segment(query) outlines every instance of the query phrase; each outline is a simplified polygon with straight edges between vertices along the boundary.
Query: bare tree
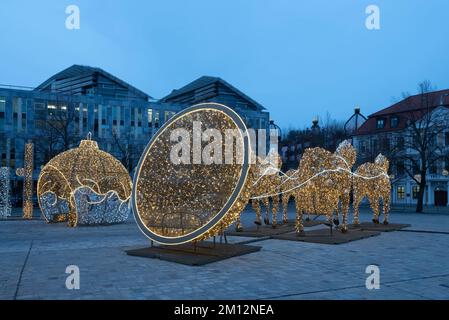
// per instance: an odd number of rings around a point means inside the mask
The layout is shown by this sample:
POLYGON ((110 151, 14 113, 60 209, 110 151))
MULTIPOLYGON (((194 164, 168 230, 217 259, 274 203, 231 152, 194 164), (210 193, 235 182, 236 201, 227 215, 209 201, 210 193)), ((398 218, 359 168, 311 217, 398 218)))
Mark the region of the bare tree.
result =
POLYGON ((134 147, 132 134, 128 132, 120 136, 114 128, 112 131, 112 137, 115 145, 120 153, 120 160, 127 170, 130 172, 132 171, 134 166, 134 162, 137 156, 137 152, 138 150, 134 147))
POLYGON ((45 119, 38 120, 39 122, 39 128, 35 137, 35 141, 36 153, 41 155, 41 159, 38 159, 44 163, 45 163, 58 154, 71 148, 75 145, 79 138, 77 132, 76 124, 77 124, 75 111, 73 106, 57 102, 53 105, 49 105, 47 108, 47 114, 45 119))
POLYGON ((418 199, 416 208, 416 212, 423 212, 424 193, 427 181, 427 177, 430 168, 436 166, 439 161, 442 161, 448 157, 448 152, 444 145, 444 132, 449 129, 449 109, 445 111, 440 112, 436 109, 440 104, 440 96, 432 92, 434 89, 429 81, 425 81, 419 84, 419 93, 418 97, 409 97, 404 100, 407 112, 405 114, 407 123, 405 128, 398 138, 390 156, 395 163, 400 165, 400 169, 404 171, 408 176, 416 182, 419 187, 418 199))

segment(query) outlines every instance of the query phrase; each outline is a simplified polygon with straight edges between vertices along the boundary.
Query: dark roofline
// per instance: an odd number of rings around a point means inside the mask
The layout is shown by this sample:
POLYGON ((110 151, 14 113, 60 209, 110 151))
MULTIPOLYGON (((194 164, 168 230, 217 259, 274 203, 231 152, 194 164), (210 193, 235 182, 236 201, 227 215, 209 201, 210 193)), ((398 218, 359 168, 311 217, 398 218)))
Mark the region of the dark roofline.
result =
POLYGON ((46 80, 35 88, 34 90, 40 91, 44 91, 44 88, 50 84, 54 80, 60 77, 69 70, 73 68, 82 68, 84 72, 81 74, 87 74, 97 72, 101 74, 106 77, 107 77, 123 86, 124 86, 133 91, 139 95, 146 97, 148 99, 154 99, 153 97, 124 81, 120 79, 100 68, 83 65, 75 64, 57 73, 51 77, 46 80))
MULTIPOLYGON (((374 113, 369 115, 368 118, 393 114, 397 114, 417 110, 423 109, 423 107, 419 106, 414 107, 404 111, 394 111, 394 108, 398 107, 405 103, 405 102, 413 99, 422 95, 438 95, 439 93, 444 94, 448 93, 449 95, 449 89, 441 89, 443 90, 432 91, 424 93, 420 93, 413 95, 411 95, 389 106, 374 113)), ((439 105, 435 105, 431 107, 436 107, 439 105)))
POLYGON ((180 96, 191 92, 197 89, 205 86, 206 84, 202 84, 188 89, 190 90, 185 91, 186 86, 187 87, 196 81, 198 81, 203 78, 207 78, 210 80, 206 83, 208 84, 218 82, 227 87, 241 96, 256 106, 260 110, 265 110, 266 108, 256 101, 226 81, 219 77, 207 76, 201 76, 180 88, 174 90, 166 96, 160 99, 162 101, 180 96))

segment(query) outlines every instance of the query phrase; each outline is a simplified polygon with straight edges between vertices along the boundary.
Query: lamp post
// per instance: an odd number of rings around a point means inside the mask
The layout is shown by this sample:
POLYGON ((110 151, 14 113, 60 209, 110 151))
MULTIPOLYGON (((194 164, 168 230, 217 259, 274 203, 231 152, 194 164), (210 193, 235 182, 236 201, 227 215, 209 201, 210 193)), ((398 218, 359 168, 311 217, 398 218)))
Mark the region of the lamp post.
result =
POLYGON ((269 129, 271 134, 271 130, 275 130, 277 131, 278 141, 278 145, 281 142, 282 138, 282 132, 280 127, 276 124, 275 124, 274 120, 270 120, 269 123, 269 129))

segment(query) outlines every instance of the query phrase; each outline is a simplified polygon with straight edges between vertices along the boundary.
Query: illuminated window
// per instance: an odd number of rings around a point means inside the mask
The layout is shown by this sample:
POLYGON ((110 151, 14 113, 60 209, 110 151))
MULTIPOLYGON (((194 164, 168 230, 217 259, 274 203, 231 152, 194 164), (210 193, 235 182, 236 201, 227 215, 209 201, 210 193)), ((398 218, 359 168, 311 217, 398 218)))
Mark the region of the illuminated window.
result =
POLYGON ((413 199, 418 199, 419 193, 419 187, 420 186, 416 185, 412 187, 412 195, 413 199))
POLYGON ((397 197, 400 201, 401 200, 405 199, 405 187, 403 186, 398 186, 397 189, 397 197))
POLYGON ((157 111, 155 112, 154 121, 155 127, 158 128, 159 126, 159 112, 157 111))
POLYGON ((148 123, 148 127, 150 127, 151 129, 152 125, 152 109, 148 108, 147 111, 148 123))

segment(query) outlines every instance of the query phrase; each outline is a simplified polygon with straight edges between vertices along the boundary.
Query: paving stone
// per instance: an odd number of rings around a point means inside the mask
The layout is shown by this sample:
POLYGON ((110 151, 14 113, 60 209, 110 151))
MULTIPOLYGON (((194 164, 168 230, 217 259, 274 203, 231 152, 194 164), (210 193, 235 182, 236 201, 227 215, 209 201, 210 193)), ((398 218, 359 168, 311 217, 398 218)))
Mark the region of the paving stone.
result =
MULTIPOLYGON (((395 231, 381 234, 375 237, 334 246, 292 241, 264 240, 250 243, 263 248, 258 252, 199 267, 184 266, 164 261, 127 256, 124 250, 149 246, 148 240, 138 229, 131 218, 126 224, 103 227, 82 227, 71 229, 59 224, 47 224, 43 221, 0 221, 0 299, 13 299, 17 289, 17 299, 251 299, 449 299, 449 234, 395 231), (365 289, 366 267, 372 264, 379 266, 381 287, 378 291, 365 289), (69 290, 65 288, 66 267, 73 264, 80 268, 80 290, 69 290)), ((449 232, 449 214, 421 214, 400 212, 391 214, 391 222, 412 224, 406 230, 449 232)), ((243 224, 250 227, 255 215, 249 211, 242 216, 243 224)), ((228 236, 228 242, 233 243, 257 240, 249 238, 228 236)), ((362 209, 361 220, 369 222, 372 216, 362 209)), ((293 218, 294 214, 290 207, 289 218, 293 218)))

